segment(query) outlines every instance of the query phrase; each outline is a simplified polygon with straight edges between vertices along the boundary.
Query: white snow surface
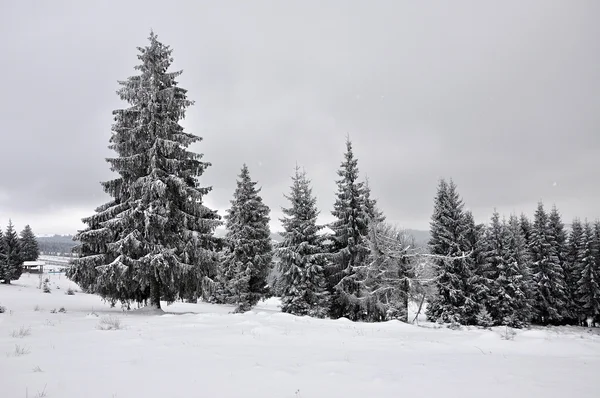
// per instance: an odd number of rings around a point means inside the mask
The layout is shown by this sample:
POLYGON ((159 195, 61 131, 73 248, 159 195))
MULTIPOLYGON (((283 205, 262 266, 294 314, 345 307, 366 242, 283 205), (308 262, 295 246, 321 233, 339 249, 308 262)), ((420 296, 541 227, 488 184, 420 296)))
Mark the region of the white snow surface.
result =
POLYGON ((25 274, 12 285, 0 285, 0 304, 7 309, 0 317, 0 397, 95 398, 257 397, 264 398, 444 396, 449 397, 598 397, 598 378, 600 374, 600 336, 597 329, 566 327, 517 330, 512 340, 503 339, 504 327, 487 330, 472 327, 455 330, 424 322, 419 326, 393 322, 369 324, 338 320, 322 320, 279 313, 277 299, 266 300, 249 313, 231 314, 232 307, 203 304, 163 304, 164 314, 141 310, 123 311, 119 306, 112 308, 98 297, 81 293, 65 295, 67 288, 80 289, 61 274, 48 275, 52 292, 47 294, 38 289, 38 275, 25 274), (109 316, 120 319, 121 330, 101 330, 98 325, 109 316), (12 335, 22 327, 31 333, 20 337, 12 335), (25 354, 15 355, 16 345, 25 350, 25 354), (67 313, 50 312, 63 306, 67 313))

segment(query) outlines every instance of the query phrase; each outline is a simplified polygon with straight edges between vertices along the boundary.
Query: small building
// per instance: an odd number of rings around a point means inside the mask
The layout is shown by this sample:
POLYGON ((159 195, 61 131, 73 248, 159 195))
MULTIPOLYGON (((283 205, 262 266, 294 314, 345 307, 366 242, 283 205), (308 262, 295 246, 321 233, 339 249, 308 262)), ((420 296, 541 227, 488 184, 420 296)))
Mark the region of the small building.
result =
POLYGON ((44 261, 24 261, 23 264, 24 271, 31 273, 43 273, 43 270, 45 263, 44 261))

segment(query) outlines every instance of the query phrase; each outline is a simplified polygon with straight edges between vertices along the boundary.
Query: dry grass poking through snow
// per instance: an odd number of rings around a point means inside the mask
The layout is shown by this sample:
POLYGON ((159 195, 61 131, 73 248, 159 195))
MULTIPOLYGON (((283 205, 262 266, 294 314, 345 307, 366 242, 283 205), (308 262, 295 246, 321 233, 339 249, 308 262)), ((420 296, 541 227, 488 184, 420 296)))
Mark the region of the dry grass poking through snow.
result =
POLYGON ((514 340, 516 334, 515 330, 506 326, 504 331, 501 334, 501 338, 504 340, 514 340))
POLYGON ((30 353, 30 350, 28 348, 22 347, 18 345, 15 345, 15 347, 14 351, 10 352, 7 353, 7 356, 14 356, 16 357, 28 354, 30 353))
POLYGON ((101 318, 97 328, 101 330, 119 330, 123 328, 120 318, 113 316, 103 316, 101 318))
MULTIPOLYGON (((43 390, 39 392, 32 396, 32 398, 42 398, 47 397, 46 389, 47 385, 45 385, 43 390)), ((29 395, 27 389, 26 392, 26 398, 29 398, 29 395)))
POLYGON ((31 333, 31 328, 25 327, 26 326, 22 326, 18 329, 16 329, 12 331, 11 336, 14 338, 22 338, 30 335, 31 333))

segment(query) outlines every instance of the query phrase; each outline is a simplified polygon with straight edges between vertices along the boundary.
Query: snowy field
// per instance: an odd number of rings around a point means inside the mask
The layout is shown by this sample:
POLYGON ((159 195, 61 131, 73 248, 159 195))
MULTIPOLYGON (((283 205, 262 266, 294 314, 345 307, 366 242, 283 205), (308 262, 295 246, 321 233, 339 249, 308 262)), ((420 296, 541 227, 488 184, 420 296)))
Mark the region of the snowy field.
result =
POLYGON ((414 326, 393 322, 374 324, 352 323, 346 320, 319 320, 278 313, 277 300, 268 300, 247 314, 228 314, 231 308, 223 306, 178 303, 165 307, 166 315, 153 315, 137 311, 123 312, 119 306, 111 309, 96 296, 83 294, 65 295, 67 288, 79 289, 62 274, 50 274, 52 293, 47 295, 38 289, 38 275, 25 275, 11 286, 0 285, 0 304, 8 310, 0 316, 0 397, 92 398, 291 397, 479 397, 600 397, 600 336, 597 329, 571 328, 536 328, 518 332, 510 339, 505 339, 505 330, 468 329, 456 331, 424 323, 414 326), (104 330, 113 326, 116 318, 121 324, 119 330, 104 330))

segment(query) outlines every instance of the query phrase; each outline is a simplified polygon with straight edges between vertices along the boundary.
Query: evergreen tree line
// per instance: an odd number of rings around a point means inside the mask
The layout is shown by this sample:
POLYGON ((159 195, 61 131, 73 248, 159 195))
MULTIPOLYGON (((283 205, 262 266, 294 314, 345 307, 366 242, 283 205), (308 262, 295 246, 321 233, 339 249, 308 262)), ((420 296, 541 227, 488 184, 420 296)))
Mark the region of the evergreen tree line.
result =
POLYGON ((236 305, 236 311, 246 311, 274 293, 282 297, 282 311, 293 314, 367 321, 408 320, 408 302, 417 298, 422 306, 427 297, 429 319, 466 324, 508 324, 519 327, 531 321, 547 323, 579 318, 593 313, 597 265, 590 266, 598 251, 596 242, 587 242, 587 256, 579 247, 573 257, 557 211, 546 216, 542 209, 531 226, 514 217, 502 222, 496 214, 490 226, 477 225, 470 213, 465 211, 454 184, 442 181, 436 198, 431 231, 430 253, 419 252, 410 236, 386 223, 366 180, 361 177, 350 139, 338 171, 336 199, 332 211, 335 221, 328 225, 317 224, 319 212, 308 175, 299 167, 295 170, 287 197, 289 204, 283 211, 283 242, 276 244, 270 239, 270 212, 247 166, 243 164, 225 220, 203 202, 211 187, 200 186, 199 179, 211 164, 203 160, 203 155, 189 150, 190 145, 201 141, 200 137, 185 131, 180 123, 192 102, 177 81, 182 71, 171 72, 172 50, 151 33, 148 46, 139 48, 137 74, 119 83, 118 95, 129 106, 115 111, 109 148, 117 155, 106 160, 117 177, 101 184, 112 199, 83 220, 87 226, 73 237, 79 243, 67 275, 87 292, 99 294, 112 304, 144 303, 158 309, 162 302, 202 300, 236 305), (280 277, 271 285, 267 282, 275 264, 280 277), (228 233, 223 237, 215 236, 215 229, 224 223, 228 233), (566 274, 578 287, 565 287, 566 274), (566 250, 558 251, 555 241, 561 241, 566 250))
MULTIPOLYGON (((242 167, 232 201, 223 221, 217 212, 204 206, 203 198, 212 188, 199 185, 199 178, 211 164, 202 160, 202 155, 188 150, 191 144, 199 142, 201 138, 185 131, 180 123, 192 102, 177 81, 182 71, 170 72, 172 49, 159 41, 152 31, 147 46, 139 48, 137 74, 119 83, 118 95, 129 106, 115 111, 109 147, 117 156, 106 160, 117 177, 101 184, 112 199, 83 220, 87 227, 74 235, 76 256, 66 274, 86 291, 98 294, 114 305, 119 302, 128 307, 133 301, 160 308, 161 301, 172 302, 178 299, 194 302, 199 299, 220 303, 235 304, 238 311, 249 310, 260 300, 274 293, 266 281, 277 256, 281 275, 276 287, 283 293, 283 310, 290 313, 363 319, 386 319, 393 315, 378 300, 392 303, 395 293, 390 278, 399 279, 389 261, 379 261, 381 275, 371 275, 366 263, 374 261, 368 237, 370 223, 383 222, 383 215, 377 210, 367 182, 359 179, 357 163, 348 139, 346 154, 339 171, 338 192, 333 211, 336 221, 329 226, 332 232, 325 234, 316 222, 318 212, 307 175, 297 168, 289 195, 290 207, 285 209, 283 243, 274 246, 269 231, 270 209, 263 201, 246 165, 242 167), (222 238, 215 236, 215 229, 224 222, 228 233, 222 238), (380 280, 390 285, 385 289, 377 289, 380 280)), ((392 239, 399 240, 402 236, 389 232, 392 239)))
POLYGON ((226 219, 227 233, 215 284, 215 292, 211 297, 215 302, 237 304, 239 312, 249 309, 261 299, 273 294, 282 298, 282 312, 317 317, 347 318, 356 321, 380 321, 394 319, 407 321, 409 298, 417 295, 422 287, 418 278, 424 274, 419 268, 418 255, 407 248, 415 247, 414 241, 401 231, 385 223, 385 218, 372 197, 367 179, 360 179, 357 159, 354 155, 351 141, 347 138, 345 154, 338 171, 336 200, 332 211, 335 221, 327 225, 318 225, 319 212, 316 198, 313 194, 310 180, 304 170, 297 166, 291 180, 290 192, 285 196, 290 204, 283 209, 283 242, 273 245, 269 239, 268 219, 269 208, 263 204, 255 182, 251 181, 248 169, 244 164, 226 219), (267 286, 267 276, 273 264, 273 257, 278 259, 277 267, 280 275, 274 286, 267 286))
POLYGON ((0 230, 0 281, 8 285, 13 281, 19 279, 23 271, 23 265, 24 261, 36 261, 39 256, 39 250, 37 240, 30 226, 26 225, 24 229, 18 235, 10 219, 8 225, 4 233, 0 230))
POLYGON ((573 220, 570 231, 566 229, 556 205, 548 213, 540 201, 532 221, 525 215, 502 218, 496 211, 487 225, 475 224, 471 213, 466 211, 454 183, 441 180, 436 196, 431 226, 430 252, 442 256, 434 261, 434 284, 436 289, 427 309, 429 319, 445 322, 486 326, 499 325, 521 327, 531 324, 582 324, 586 321, 600 322, 600 221, 592 223, 578 219, 573 220))

